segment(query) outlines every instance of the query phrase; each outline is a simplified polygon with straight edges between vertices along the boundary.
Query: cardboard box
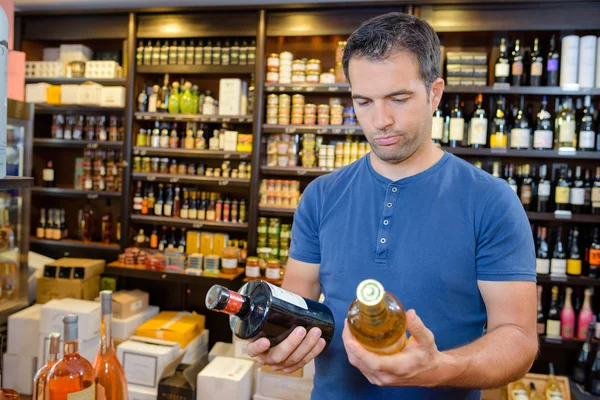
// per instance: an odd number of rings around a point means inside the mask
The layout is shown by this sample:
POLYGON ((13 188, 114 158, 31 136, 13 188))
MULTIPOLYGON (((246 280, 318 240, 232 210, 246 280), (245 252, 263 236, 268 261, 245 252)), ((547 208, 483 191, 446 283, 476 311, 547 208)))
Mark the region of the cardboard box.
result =
POLYGON ((126 92, 124 87, 102 87, 101 91, 99 104, 103 107, 114 107, 116 108, 125 107, 125 96, 126 92))
POLYGON ((256 359, 251 357, 250 357, 247 352, 247 347, 250 341, 248 340, 241 339, 233 335, 233 339, 234 353, 235 358, 246 359, 254 361, 256 359))
POLYGON ((168 364, 173 360, 180 356, 180 347, 178 343, 174 342, 146 338, 135 336, 130 339, 120 344, 117 348, 117 356, 123 367, 128 383, 129 388, 136 387, 157 389, 159 380, 168 364))
POLYGON ((140 290, 133 290, 131 291, 120 291, 113 294, 112 307, 113 313, 113 317, 119 319, 125 319, 142 312, 148 307, 149 301, 149 294, 140 290))
POLYGON ((237 131, 232 131, 226 130, 225 133, 225 138, 224 151, 233 151, 233 152, 237 151, 238 133, 237 131))
POLYGON ((290 374, 286 374, 272 370, 271 368, 266 366, 259 368, 257 376, 257 382, 256 393, 264 396, 276 398, 282 400, 310 400, 312 390, 314 385, 312 379, 307 379, 302 377, 302 369, 290 374))
POLYGON ((61 97, 61 85, 52 85, 48 87, 47 92, 47 103, 49 104, 60 105, 61 97))
POLYGON ((76 61, 86 62, 92 59, 93 51, 89 47, 79 44, 75 44, 71 45, 60 45, 60 60, 65 63, 76 61))
POLYGON ((209 330, 204 329, 201 334, 191 341, 182 351, 184 353, 184 357, 181 363, 191 365, 197 363, 202 358, 208 355, 209 337, 209 330))
POLYGON ((238 134, 238 138, 237 149, 238 152, 251 152, 252 150, 252 142, 253 138, 252 134, 238 134))
POLYGON ((79 99, 79 95, 80 85, 65 84, 61 86, 61 104, 78 104, 79 99))
POLYGON ((25 96, 26 102, 31 103, 47 103, 47 90, 50 85, 46 83, 38 83, 34 84, 25 84, 25 96))
MULTIPOLYGON (((79 339, 78 342, 78 350, 82 357, 86 359, 92 364, 98 352, 100 344, 100 335, 85 340, 79 339)), ((48 357, 50 341, 48 334, 40 334, 38 338, 36 347, 38 348, 37 361, 37 370, 41 369, 48 361, 48 357)), ((63 355, 63 336, 61 330, 61 343, 59 349, 59 360, 63 355)))
POLYGON ((12 389, 23 395, 32 395, 33 378, 37 370, 36 357, 30 357, 6 353, 3 357, 4 366, 3 370, 2 381, 4 387, 12 389))
POLYGON ((170 400, 174 399, 181 400, 196 400, 196 386, 198 374, 208 365, 209 361, 206 355, 193 365, 181 364, 174 370, 170 368, 165 369, 163 376, 159 384, 158 391, 158 400, 170 400))
POLYGON ((198 375, 197 380, 197 393, 196 400, 211 400, 216 399, 239 400, 248 400, 252 394, 252 373, 254 365, 251 361, 225 357, 216 357, 198 375))
POLYGON ((197 336, 205 329, 205 317, 196 313, 182 312, 165 312, 163 311, 156 316, 145 323, 136 330, 136 335, 149 338, 155 338, 163 340, 173 341, 179 343, 183 349, 197 336))
POLYGON ((87 83, 80 85, 79 89, 77 104, 84 105, 100 105, 101 101, 103 87, 99 84, 93 83, 87 83))
POLYGON ((100 335, 101 315, 100 304, 96 302, 66 298, 68 299, 54 300, 47 303, 42 306, 40 322, 40 333, 46 335, 52 332, 64 333, 63 315, 70 313, 76 313, 78 316, 78 337, 83 340, 94 338, 100 335))
POLYGON ((135 334, 137 328, 150 319, 159 313, 159 306, 150 306, 142 312, 125 319, 113 318, 113 328, 112 335, 115 340, 125 341, 135 334))
POLYGON ((157 390, 155 389, 141 387, 133 385, 128 385, 128 400, 157 400, 157 390))
POLYGON ((43 305, 37 304, 9 316, 8 321, 7 353, 18 355, 24 357, 37 357, 38 351, 37 347, 40 325, 41 309, 43 305))
POLYGON ((252 398, 252 400, 280 400, 278 399, 277 399, 260 395, 261 394, 254 394, 252 398))
POLYGON ((99 294, 100 280, 100 276, 94 276, 86 280, 74 280, 47 278, 38 278, 37 283, 37 303, 42 304, 54 299, 72 298, 75 299, 88 300, 93 301, 99 294))
POLYGON ((216 342, 211 350, 208 355, 208 360, 211 361, 215 358, 219 356, 224 357, 235 357, 234 346, 232 343, 220 342, 216 342))
POLYGON ((85 280, 97 275, 101 275, 104 271, 106 262, 105 260, 95 259, 73 258, 65 257, 44 265, 44 277, 49 278, 72 279, 85 280))
POLYGON ((220 79, 219 88, 219 115, 225 116, 230 115, 241 115, 242 79, 232 78, 224 78, 220 79))

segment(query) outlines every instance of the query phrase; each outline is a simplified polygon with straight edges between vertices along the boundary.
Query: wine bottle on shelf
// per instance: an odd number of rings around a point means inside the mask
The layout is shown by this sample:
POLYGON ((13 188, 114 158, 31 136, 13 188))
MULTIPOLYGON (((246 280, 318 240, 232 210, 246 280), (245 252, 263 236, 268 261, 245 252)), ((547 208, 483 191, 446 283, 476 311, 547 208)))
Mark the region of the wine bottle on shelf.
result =
POLYGON ((563 307, 561 311, 561 337, 564 339, 571 339, 574 337, 575 325, 575 315, 574 310, 572 304, 572 290, 570 287, 566 287, 565 302, 563 307))
POLYGON ((40 213, 40 219, 38 223, 38 225, 36 229, 36 237, 39 239, 44 239, 45 235, 46 223, 46 212, 45 208, 41 208, 40 213))
POLYGON ((531 131, 529 126, 529 122, 526 114, 524 110, 524 96, 520 96, 520 104, 514 123, 511 133, 510 147, 514 149, 529 149, 531 141, 531 131))
POLYGON ((596 147, 595 141, 596 137, 596 133, 594 131, 594 110, 591 101, 591 96, 587 95, 584 99, 584 108, 580 122, 580 127, 578 144, 579 150, 584 151, 594 151, 596 147))
POLYGON ((159 251, 164 251, 168 246, 167 227, 163 225, 161 235, 158 246, 159 251))
POLYGON ((60 349, 61 337, 60 333, 49 333, 49 350, 47 362, 34 376, 32 400, 42 400, 47 399, 45 396, 45 391, 47 376, 51 369, 57 362, 60 349))
POLYGON ((75 314, 68 314, 63 317, 64 327, 64 341, 63 358, 53 366, 48 375, 46 383, 46 400, 58 400, 76 398, 79 400, 95 400, 96 396, 95 385, 95 375, 94 370, 88 360, 84 359, 78 352, 78 316, 75 314))
POLYGON ((443 114, 439 107, 438 107, 433 115, 432 122, 432 132, 431 136, 432 140, 437 146, 441 146, 443 136, 444 128, 444 119, 443 114))
POLYGON ((62 232, 63 234, 62 228, 61 221, 60 217, 61 213, 59 209, 56 209, 55 212, 54 224, 53 229, 53 239, 59 241, 62 239, 62 232))
POLYGON ((588 391, 595 395, 600 395, 600 346, 599 346, 591 366, 588 376, 586 387, 588 391))
POLYGON ((55 172, 52 160, 48 161, 45 168, 43 169, 42 174, 43 182, 45 187, 55 187, 55 172))
POLYGON ((173 194, 172 185, 168 183, 167 187, 167 191, 166 200, 163 206, 163 215, 169 217, 173 216, 172 215, 173 207, 173 194))
POLYGON ((523 206, 526 211, 532 211, 534 204, 535 186, 534 188, 535 183, 532 176, 530 172, 530 165, 526 164, 523 168, 523 176, 521 181, 520 198, 521 202, 523 206))
POLYGON ((102 317, 101 334, 101 340, 99 349, 93 364, 97 385, 98 397, 108 400, 127 400, 128 396, 128 389, 124 371, 117 357, 116 352, 112 338, 112 291, 105 290, 100 292, 101 313, 102 317))
POLYGON ((591 184, 591 213, 595 215, 600 215, 600 167, 596 167, 594 176, 593 181, 591 184))
POLYGON ((567 274, 573 276, 580 276, 582 273, 582 263, 581 254, 579 248, 579 231, 577 227, 571 229, 569 236, 569 241, 568 250, 569 254, 567 262, 567 274))
POLYGON ((106 244, 110 244, 112 241, 112 220, 111 203, 110 199, 106 199, 106 208, 104 213, 101 219, 101 229, 102 241, 106 244))
POLYGON ((230 325, 234 334, 238 337, 244 339, 259 337, 266 337, 270 342, 271 347, 275 346, 285 339, 297 326, 302 326, 309 330, 314 327, 319 328, 327 345, 331 342, 334 331, 334 319, 330 309, 322 303, 307 299, 268 283, 260 280, 254 280, 243 285, 238 293, 216 284, 208 291, 205 302, 207 309, 230 314, 230 325))
POLYGON ((82 223, 82 240, 85 242, 92 242, 93 231, 94 211, 90 204, 90 200, 88 199, 84 208, 82 223))
POLYGON ((54 210, 49 208, 48 213, 48 219, 45 226, 44 233, 44 238, 49 240, 53 240, 54 236, 53 230, 54 228, 54 210))
POLYGON ((133 199, 133 212, 136 214, 141 214, 142 212, 142 204, 143 200, 142 191, 142 182, 138 180, 136 187, 133 199))
POLYGON ((544 67, 544 58, 541 53, 539 49, 539 39, 536 37, 534 40, 534 44, 532 52, 530 58, 531 62, 530 69, 530 77, 529 86, 541 86, 542 82, 542 78, 544 67))
POLYGON ((449 132, 449 145, 452 147, 456 147, 461 146, 464 139, 464 130, 465 124, 463 112, 461 106, 460 99, 460 95, 456 94, 455 100, 455 104, 451 114, 449 132))
POLYGON ((542 300, 543 288, 540 284, 537 287, 537 331, 538 335, 544 335, 546 326, 544 314, 543 309, 543 304, 542 300))
POLYGON ((585 170, 584 183, 584 199, 583 214, 591 214, 591 197, 592 187, 593 181, 591 177, 591 170, 586 168, 585 170))
POLYGON ((540 150, 551 150, 553 147, 553 135, 551 115, 547 110, 547 96, 542 96, 541 107, 537 115, 537 122, 533 137, 533 148, 540 150))
POLYGON ((510 65, 507 53, 506 38, 501 38, 499 49, 499 56, 495 64, 494 73, 496 83, 507 83, 509 78, 510 72, 510 65))
POLYGON ((581 166, 577 166, 575 172, 575 178, 570 189, 570 199, 571 209, 574 214, 579 214, 583 213, 584 209, 585 201, 585 183, 582 177, 581 170, 581 166))
POLYGON ((562 110, 557 115, 556 121, 557 129, 557 150, 561 148, 576 148, 576 137, 575 133, 576 129, 576 122, 575 115, 572 109, 573 109, 572 99, 568 97, 563 101, 562 110))
POLYGON ((586 379, 587 371, 589 366, 590 358, 590 354, 592 350, 592 339, 594 331, 594 322, 588 328, 587 337, 579 353, 573 370, 572 380, 582 385, 586 383, 586 379))
POLYGON ((509 185, 514 192, 518 194, 518 187, 517 182, 514 178, 513 176, 514 170, 514 165, 511 164, 506 167, 506 180, 509 185))
POLYGON ((510 395, 511 400, 529 400, 529 397, 527 389, 522 379, 519 379, 519 380, 513 383, 510 391, 511 397, 510 395))
POLYGON ((521 54, 520 44, 520 40, 518 38, 515 43, 515 46, 512 53, 511 62, 511 82, 510 82, 512 86, 520 86, 522 78, 523 72, 523 58, 521 54))
POLYGON ((546 398, 549 400, 562 400, 564 397, 563 391, 561 389, 556 379, 554 371, 554 367, 553 363, 549 363, 549 372, 545 390, 546 398))
POLYGON ((186 253, 186 246, 187 248, 186 239, 186 229, 182 227, 179 241, 178 246, 177 248, 180 253, 186 253))
POLYGON ((476 108, 470 121, 469 129, 468 144, 473 148, 478 148, 486 146, 487 142, 488 122, 487 115, 484 107, 483 106, 483 94, 478 94, 475 101, 476 108))
POLYGON ((150 248, 153 249, 157 249, 159 244, 158 233, 155 225, 153 228, 150 238, 150 248))
POLYGON ((600 230, 597 225, 593 229, 592 239, 588 249, 589 275, 590 278, 599 279, 600 277, 600 230))
POLYGON ((557 276, 559 277, 566 276, 566 268, 567 260, 566 254, 562 240, 562 226, 557 229, 556 239, 550 264, 550 272, 552 276, 557 276))
POLYGON ((552 289, 552 295, 551 304, 548 313, 546 321, 546 336, 552 338, 560 338, 561 328, 560 323, 561 325, 558 304, 558 287, 554 286, 552 289))
POLYGON ((559 178, 556 184, 555 189, 555 198, 556 210, 568 210, 570 201, 570 185, 569 181, 565 177, 565 170, 561 169, 559 174, 559 178))
POLYGON ((593 311, 591 307, 591 303, 592 289, 587 288, 584 292, 584 299, 583 306, 578 316, 578 327, 577 338, 580 340, 584 340, 587 335, 589 325, 593 322, 594 316, 593 311))
POLYGON ((507 138, 508 129, 506 125, 505 110, 505 100, 501 95, 497 100, 496 105, 496 109, 492 125, 492 131, 490 137, 490 148, 506 148, 508 143, 507 138))
POLYGON ((556 46, 555 36, 553 35, 550 40, 549 48, 547 57, 546 72, 546 86, 558 86, 559 78, 559 62, 560 56, 556 46))
POLYGON ((163 204, 164 206, 163 197, 163 184, 159 182, 158 187, 158 195, 155 201, 154 208, 154 215, 158 216, 162 216, 163 214, 163 204))

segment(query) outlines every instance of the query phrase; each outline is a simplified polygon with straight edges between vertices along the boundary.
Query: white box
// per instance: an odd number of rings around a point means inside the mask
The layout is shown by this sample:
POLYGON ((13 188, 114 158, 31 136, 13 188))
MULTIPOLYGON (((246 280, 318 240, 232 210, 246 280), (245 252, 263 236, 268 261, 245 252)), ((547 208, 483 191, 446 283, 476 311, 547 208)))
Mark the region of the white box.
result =
POLYGON ((113 318, 113 322, 112 326, 113 328, 112 334, 113 338, 123 341, 128 339, 135 334, 136 329, 144 323, 159 313, 159 306, 147 306, 149 307, 142 312, 134 315, 128 318, 122 319, 113 318))
POLYGON ((314 379, 315 371, 315 364, 314 359, 307 364, 303 367, 303 378, 308 379, 314 379))
POLYGON ((252 373, 254 362, 225 357, 216 357, 198 374, 197 381, 197 395, 196 400, 205 400, 224 399, 231 400, 247 400, 251 398, 252 394, 252 373))
POLYGON ((235 357, 234 347, 233 344, 224 342, 216 342, 211 350, 208 355, 208 360, 211 361, 215 358, 219 356, 224 357, 235 357))
POLYGON ((38 353, 37 345, 38 341, 41 312, 42 305, 36 304, 12 315, 8 317, 8 326, 7 353, 19 355, 23 357, 37 357, 38 353))
POLYGON ((104 79, 119 78, 120 67, 118 63, 114 61, 87 61, 85 68, 85 78, 99 78, 104 79))
POLYGON ((2 382, 4 387, 12 389, 23 395, 32 395, 33 378, 37 370, 36 367, 36 357, 26 357, 18 355, 5 353, 3 359, 5 368, 3 370, 2 382))
POLYGON ((78 104, 83 105, 100 105, 102 94, 102 85, 91 83, 89 84, 84 84, 80 85, 78 93, 78 104))
POLYGON ((49 48, 49 47, 43 49, 43 61, 55 62, 60 60, 60 48, 49 48))
POLYGON ((224 134, 225 135, 224 142, 225 140, 224 146, 224 150, 227 151, 231 151, 235 152, 237 149, 237 144, 238 132, 236 131, 232 131, 226 130, 224 134))
POLYGON ((313 387, 313 379, 309 379, 290 376, 280 373, 265 372, 265 368, 261 367, 258 371, 257 376, 257 382, 256 393, 264 396, 276 398, 282 400, 310 400, 311 394, 313 387))
POLYGON ((178 343, 135 336, 130 339, 120 344, 117 348, 117 356, 123 367, 128 383, 129 388, 135 387, 158 388, 158 383, 163 372, 168 363, 180 354, 180 347, 178 343))
POLYGON ((249 340, 244 340, 239 338, 234 335, 233 338, 234 352, 235 358, 246 359, 254 361, 257 358, 250 357, 247 352, 247 347, 250 342, 249 340))
POLYGON ((220 79, 219 94, 219 115, 240 115, 241 108, 242 83, 241 79, 232 79, 228 78, 226 79, 220 79))
POLYGON ((86 46, 82 45, 60 45, 60 60, 64 63, 68 63, 73 61, 77 61, 86 62, 92 59, 93 53, 91 49, 86 46))
POLYGON ((128 385, 128 400, 156 400, 158 393, 158 388, 147 388, 141 387, 134 385, 128 385))
MULTIPOLYGON (((93 363, 98 351, 100 344, 100 335, 84 340, 79 337, 78 344, 78 351, 80 355, 91 363, 93 363)), ((40 334, 38 339, 37 370, 41 369, 48 361, 48 357, 50 341, 48 334, 40 334)), ((62 333, 61 335, 61 343, 59 349, 59 360, 63 355, 63 347, 64 343, 62 333)))
POLYGON ((142 323, 144 323, 159 314, 160 308, 157 306, 150 305, 141 313, 142 317, 142 323))
POLYGON ((34 84, 25 84, 25 94, 26 102, 31 103, 47 103, 47 90, 50 85, 46 83, 38 83, 34 84))
POLYGON ((65 84, 61 86, 61 104, 78 104, 79 99, 79 95, 80 85, 75 85, 65 84))
POLYGON ((125 107, 125 102, 126 92, 125 87, 102 87, 100 95, 100 100, 99 104, 103 107, 125 107))
POLYGON ((100 303, 91 301, 66 298, 58 300, 52 300, 42 306, 40 324, 40 334, 46 335, 52 332, 57 332, 64 336, 64 329, 63 318, 65 314, 74 313, 78 314, 78 337, 84 341, 99 336, 100 332, 101 318, 100 303))
POLYGON ((261 394, 254 394, 252 398, 252 400, 280 400, 278 399, 277 399, 260 395, 261 394))
POLYGON ((208 354, 209 338, 209 330, 205 329, 181 351, 185 353, 181 363, 186 364, 192 365, 198 362, 203 357, 208 354))

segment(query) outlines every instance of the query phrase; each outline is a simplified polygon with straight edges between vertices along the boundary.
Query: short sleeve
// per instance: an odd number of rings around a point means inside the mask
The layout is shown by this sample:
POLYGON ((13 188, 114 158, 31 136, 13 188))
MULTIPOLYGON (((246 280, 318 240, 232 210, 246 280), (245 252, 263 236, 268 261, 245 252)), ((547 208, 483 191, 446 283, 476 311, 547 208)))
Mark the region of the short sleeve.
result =
POLYGON ((300 201, 294 215, 294 220, 292 228, 292 237, 289 256, 294 259, 300 261, 313 264, 319 264, 321 261, 321 256, 319 234, 319 210, 321 202, 317 182, 313 181, 308 185, 303 193, 300 201))
POLYGON ((535 248, 530 223, 519 199, 510 186, 504 182, 499 182, 498 186, 492 189, 478 215, 478 223, 476 259, 477 279, 484 281, 536 281, 536 269, 535 248))

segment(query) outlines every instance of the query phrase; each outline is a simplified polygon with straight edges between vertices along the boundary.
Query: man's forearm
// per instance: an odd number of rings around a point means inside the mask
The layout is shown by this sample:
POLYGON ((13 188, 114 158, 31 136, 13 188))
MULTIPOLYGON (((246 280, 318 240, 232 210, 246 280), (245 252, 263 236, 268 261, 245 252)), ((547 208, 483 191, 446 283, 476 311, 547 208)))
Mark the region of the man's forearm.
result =
POLYGON ((442 353, 439 375, 441 379, 437 386, 446 386, 481 389, 496 388, 519 379, 529 371, 538 351, 537 336, 532 338, 527 336, 525 332, 515 325, 505 325, 498 327, 473 343, 451 350, 442 353))

